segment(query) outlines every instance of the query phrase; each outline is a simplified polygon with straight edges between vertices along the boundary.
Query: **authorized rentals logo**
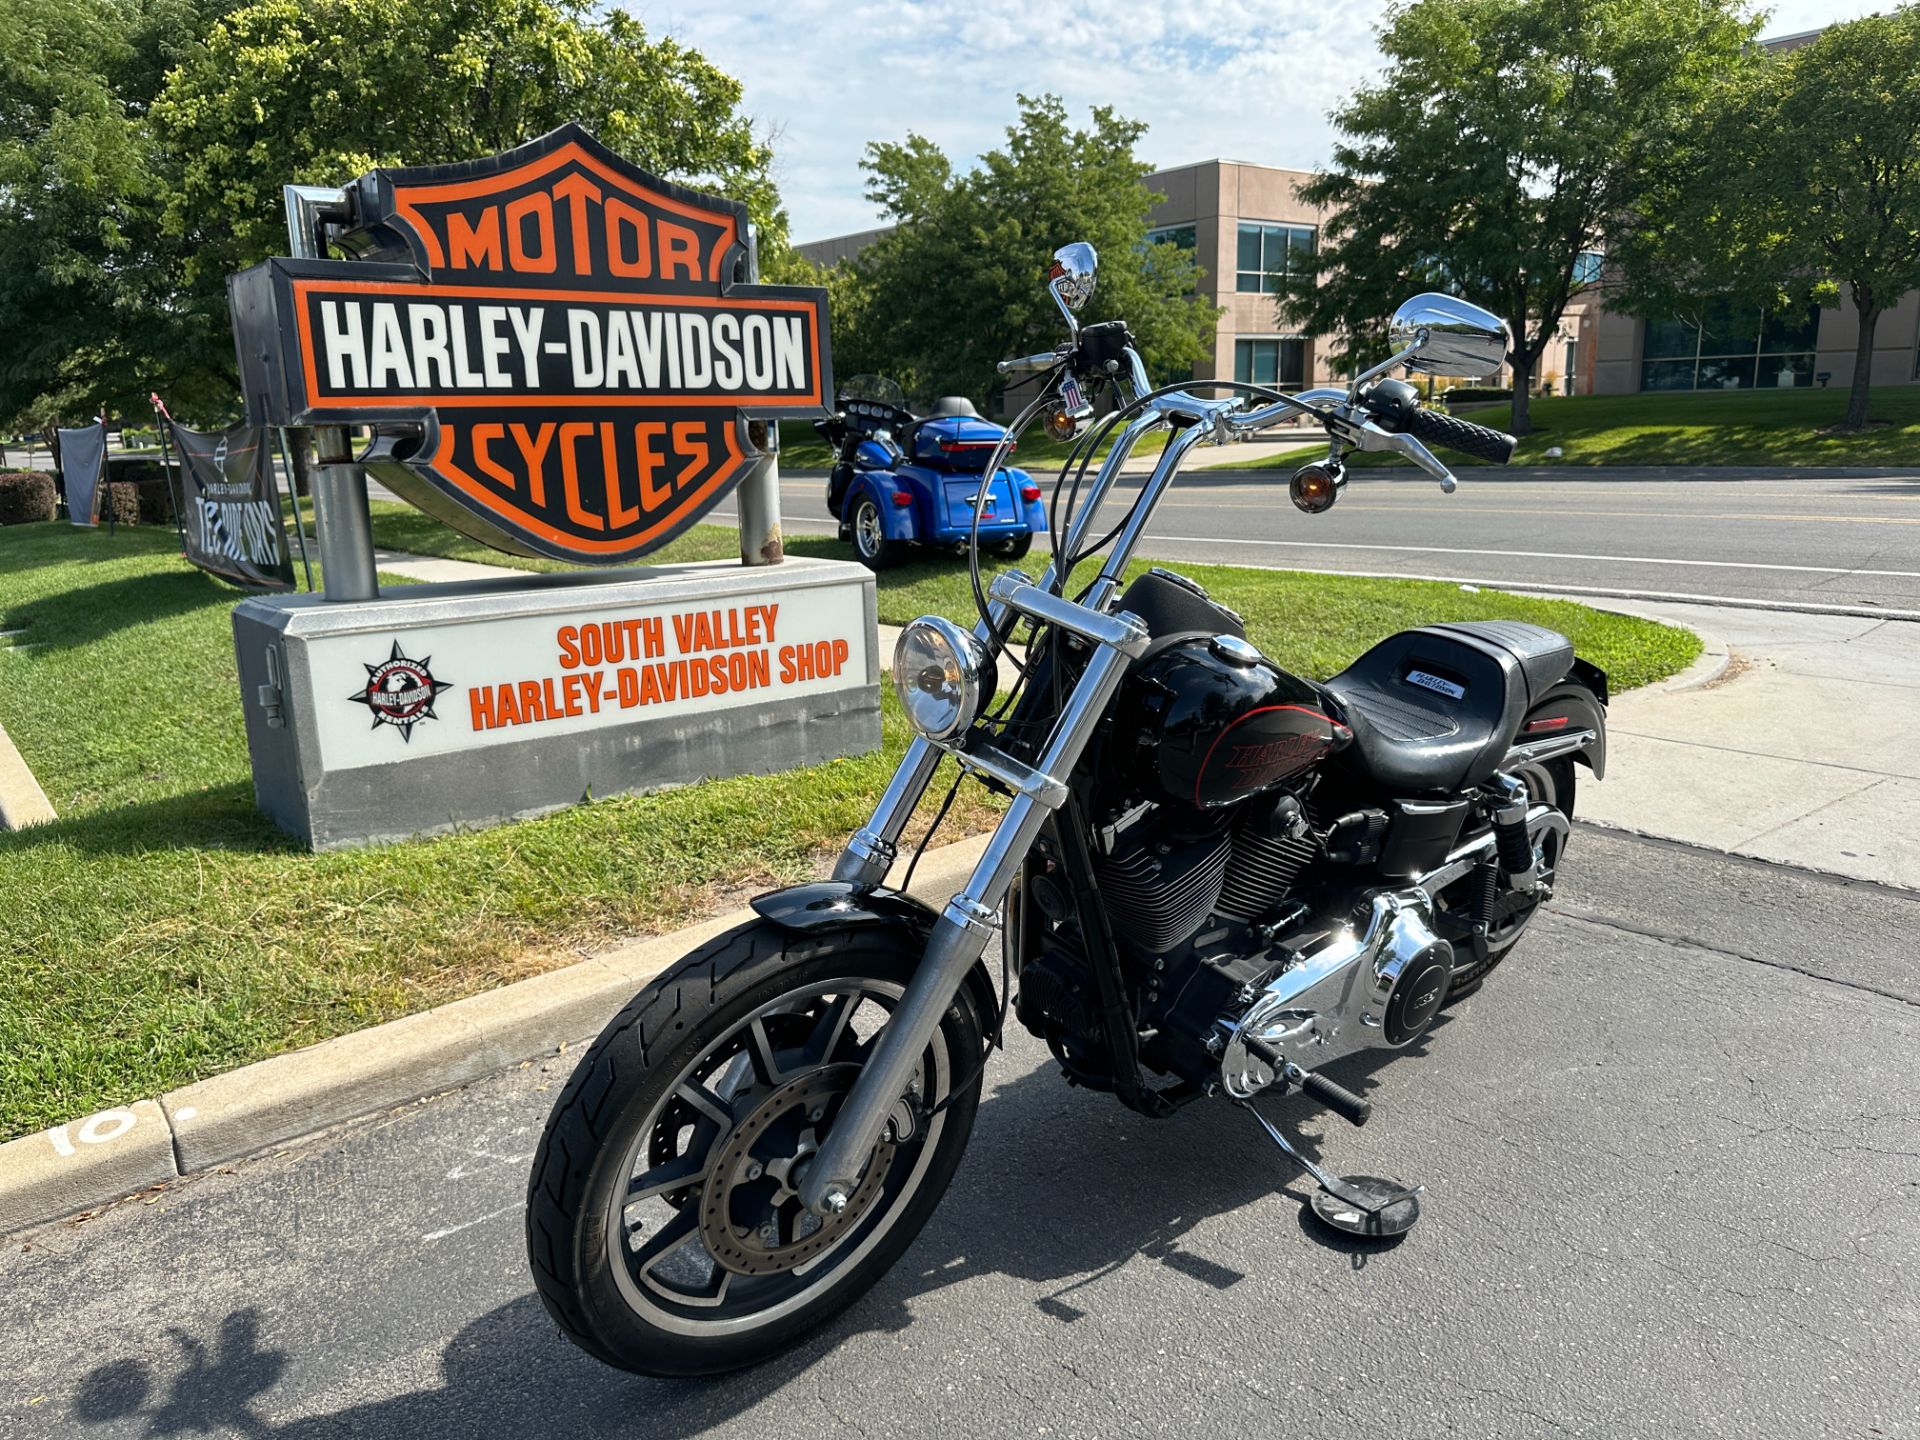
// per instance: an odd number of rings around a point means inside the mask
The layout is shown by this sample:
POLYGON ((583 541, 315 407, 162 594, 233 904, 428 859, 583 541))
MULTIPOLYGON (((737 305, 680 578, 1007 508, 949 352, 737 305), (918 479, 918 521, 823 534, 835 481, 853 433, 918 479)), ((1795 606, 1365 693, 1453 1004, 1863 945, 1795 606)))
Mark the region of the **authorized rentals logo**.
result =
POLYGON ((378 664, 366 664, 368 679, 364 687, 347 697, 352 701, 366 705, 373 715, 373 729, 387 725, 399 728, 403 741, 410 741, 413 727, 424 720, 441 718, 433 711, 437 696, 454 687, 452 683, 436 680, 430 670, 431 656, 416 660, 403 655, 400 642, 395 639, 389 659, 378 664))

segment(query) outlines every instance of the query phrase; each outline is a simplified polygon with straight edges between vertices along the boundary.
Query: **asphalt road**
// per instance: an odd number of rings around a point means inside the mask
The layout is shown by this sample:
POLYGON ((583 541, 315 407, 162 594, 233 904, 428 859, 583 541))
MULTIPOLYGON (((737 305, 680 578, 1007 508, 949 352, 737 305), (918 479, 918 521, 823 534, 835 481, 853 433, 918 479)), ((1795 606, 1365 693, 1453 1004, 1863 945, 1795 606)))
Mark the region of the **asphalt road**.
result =
POLYGON ((1428 1186, 1426 1218, 1397 1248, 1361 1251, 1322 1241, 1299 1217, 1303 1187, 1247 1117, 1216 1103, 1152 1123, 1058 1082, 1037 1046, 1023 1039, 994 1065, 969 1156, 937 1217, 891 1278, 804 1347, 730 1379, 664 1384, 604 1370, 560 1339, 532 1295, 522 1253, 520 1210, 529 1151, 569 1061, 538 1064, 9 1245, 0 1256, 0 1435, 13 1436, 480 1437, 889 1436, 1591 1436, 1888 1437, 1920 1435, 1920 988, 1910 958, 1920 899, 1583 828, 1560 897, 1507 968, 1405 1054, 1358 1056, 1338 1073, 1378 1106, 1363 1132, 1292 1100, 1276 1107, 1339 1169, 1401 1175, 1428 1186))
MULTIPOLYGON (((1920 618, 1920 468, 1910 475, 1872 478, 1702 478, 1699 471, 1463 470, 1457 493, 1443 496, 1434 481, 1398 468, 1359 470, 1333 511, 1317 517, 1298 514, 1286 499, 1287 472, 1188 472, 1157 510, 1143 553, 1164 559, 1433 578, 1506 586, 1528 586, 1591 594, 1819 607, 1920 618)), ((822 477, 797 475, 783 483, 783 523, 794 532, 832 532, 822 477)), ((1135 479, 1116 498, 1137 494, 1135 479)), ((731 505, 713 518, 731 520, 731 505)))

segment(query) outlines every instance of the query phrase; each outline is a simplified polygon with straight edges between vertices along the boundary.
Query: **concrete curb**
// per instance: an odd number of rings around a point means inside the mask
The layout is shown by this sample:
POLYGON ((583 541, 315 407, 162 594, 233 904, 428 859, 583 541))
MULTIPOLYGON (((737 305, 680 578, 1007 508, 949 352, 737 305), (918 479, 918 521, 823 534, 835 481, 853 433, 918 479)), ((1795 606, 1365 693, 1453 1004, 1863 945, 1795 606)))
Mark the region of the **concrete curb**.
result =
POLYGON ((48 798, 8 735, 4 727, 0 725, 0 830, 12 831, 55 820, 57 816, 48 798))
MULTIPOLYGON (((0 1145, 0 1236, 106 1205, 129 1194, 284 1144, 345 1122, 459 1086, 594 1035, 640 987, 696 945, 754 917, 745 907, 667 934, 636 940, 568 967, 263 1061, 148 1099, 0 1145)), ((986 835, 928 851, 915 873, 911 892, 932 904, 941 904, 965 882, 986 846, 986 835)), ((905 864, 888 877, 897 885, 905 864)))
POLYGON ((1610 600, 1598 602, 1592 597, 1569 592, 1546 593, 1540 598, 1565 600, 1597 610, 1689 630, 1702 642, 1702 653, 1685 669, 1663 680, 1627 693, 1677 693, 1706 687, 1717 681, 1727 672, 1732 660, 1730 648, 1722 638, 1697 626, 1650 609, 1610 600))

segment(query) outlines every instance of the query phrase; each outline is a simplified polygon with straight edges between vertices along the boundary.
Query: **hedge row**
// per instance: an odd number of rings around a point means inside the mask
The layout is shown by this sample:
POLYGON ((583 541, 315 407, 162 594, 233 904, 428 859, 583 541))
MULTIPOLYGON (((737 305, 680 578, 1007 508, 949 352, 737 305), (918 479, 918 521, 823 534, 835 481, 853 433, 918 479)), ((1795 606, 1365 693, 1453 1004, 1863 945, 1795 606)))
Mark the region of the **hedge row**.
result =
POLYGON ((0 525, 50 521, 55 517, 55 490, 51 475, 38 471, 0 472, 0 525))
MULTIPOLYGON (((167 525, 173 522, 171 497, 165 475, 136 480, 116 478, 108 483, 101 498, 100 519, 118 524, 167 525)), ((0 525, 51 521, 56 518, 56 493, 53 477, 45 471, 0 472, 0 525)))

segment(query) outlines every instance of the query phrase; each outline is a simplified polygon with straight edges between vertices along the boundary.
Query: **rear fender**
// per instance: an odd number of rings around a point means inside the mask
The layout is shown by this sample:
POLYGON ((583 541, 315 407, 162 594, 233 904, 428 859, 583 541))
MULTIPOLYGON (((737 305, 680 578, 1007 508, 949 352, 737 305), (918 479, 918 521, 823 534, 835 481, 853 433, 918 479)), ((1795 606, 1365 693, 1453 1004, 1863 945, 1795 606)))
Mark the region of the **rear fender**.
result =
POLYGON ((1577 659, 1571 672, 1529 710, 1514 743, 1518 745, 1550 738, 1555 734, 1572 731, 1591 730, 1596 738, 1584 748, 1572 753, 1574 758, 1587 766, 1597 778, 1604 778, 1606 761, 1606 674, 1588 663, 1577 659))
POLYGON ((915 517, 916 505, 900 506, 895 503, 893 497, 896 491, 904 490, 911 493, 913 488, 890 472, 864 472, 856 480, 845 510, 850 517, 853 513, 853 501, 856 496, 870 496, 878 510, 884 535, 890 540, 913 541, 918 539, 915 517))
MULTIPOLYGON (((898 930, 902 944, 924 952, 939 917, 936 911, 912 896, 883 887, 860 889, 847 882, 821 881, 772 892, 751 899, 750 906, 764 921, 794 935, 825 938, 840 932, 884 926, 898 930)), ((964 982, 984 1033, 991 1033, 999 1010, 999 1000, 984 961, 976 961, 964 982)))

